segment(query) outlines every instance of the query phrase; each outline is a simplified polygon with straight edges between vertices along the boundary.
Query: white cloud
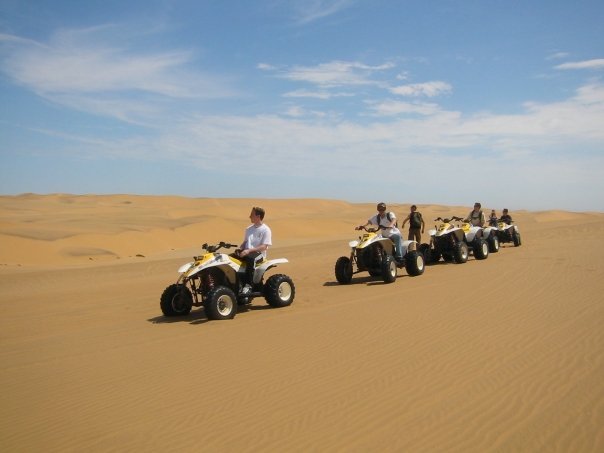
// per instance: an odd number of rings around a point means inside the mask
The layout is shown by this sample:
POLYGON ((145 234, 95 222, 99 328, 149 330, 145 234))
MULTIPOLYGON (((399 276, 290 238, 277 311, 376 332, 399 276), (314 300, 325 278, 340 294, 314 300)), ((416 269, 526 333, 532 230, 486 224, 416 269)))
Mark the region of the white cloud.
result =
POLYGON ((372 66, 357 62, 339 61, 332 61, 332 62, 320 64, 316 66, 295 66, 286 70, 279 74, 279 77, 298 82, 306 82, 327 88, 332 87, 362 85, 375 85, 379 83, 371 79, 372 74, 390 69, 395 66, 390 63, 376 66, 372 66))
POLYGON ((299 24, 303 25, 338 13, 354 4, 355 0, 301 0, 294 3, 296 20, 299 24))
POLYGON ((296 90, 283 94, 283 97, 298 98, 313 98, 326 100, 338 97, 351 97, 355 95, 352 93, 343 93, 345 92, 333 93, 325 90, 319 91, 312 91, 306 90, 300 89, 302 90, 296 90))
POLYGON ((140 99, 145 96, 156 96, 175 99, 190 99, 226 97, 232 96, 233 92, 217 77, 207 75, 190 69, 193 57, 190 52, 182 50, 151 53, 130 48, 120 42, 128 42, 128 31, 118 27, 107 26, 78 30, 62 30, 55 33, 46 44, 9 35, 0 35, 0 41, 3 45, 1 70, 17 83, 50 100, 80 110, 132 120, 132 114, 139 112, 150 112, 154 109, 140 99))
POLYGON ((565 58, 569 56, 570 54, 567 52, 556 52, 546 57, 546 60, 555 60, 565 58))
POLYGON ((433 81, 429 82, 404 85, 390 88, 390 91, 395 94, 403 96, 417 97, 421 96, 432 97, 450 93, 452 89, 451 85, 445 82, 439 81, 433 81))
POLYGON ((562 64, 555 66, 556 69, 563 70, 591 69, 597 69, 604 68, 604 59, 594 59, 590 60, 575 62, 571 62, 562 64))
POLYGON ((440 111, 440 107, 436 104, 430 103, 411 103, 389 100, 388 101, 373 103, 369 103, 369 108, 374 112, 376 116, 393 116, 403 114, 409 114, 432 115, 440 111))

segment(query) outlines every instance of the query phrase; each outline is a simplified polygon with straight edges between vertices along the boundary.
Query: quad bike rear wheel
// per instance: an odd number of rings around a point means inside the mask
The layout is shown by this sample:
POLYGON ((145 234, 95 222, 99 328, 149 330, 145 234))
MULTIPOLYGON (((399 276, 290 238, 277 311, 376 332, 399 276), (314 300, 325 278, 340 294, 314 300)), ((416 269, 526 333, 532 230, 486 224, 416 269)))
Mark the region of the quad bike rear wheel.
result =
POLYGON ((172 284, 165 289, 160 298, 160 306, 162 311, 165 316, 183 316, 189 314, 192 308, 193 301, 191 292, 185 284, 172 284))
POLYGON ((206 300, 204 304, 207 317, 212 320, 225 320, 234 318, 237 312, 237 299, 234 292, 229 288, 225 286, 217 286, 208 293, 206 300))
POLYGON ((395 281, 397 276, 397 267, 396 263, 394 259, 391 255, 386 255, 382 262, 382 278, 385 283, 391 283, 395 281))
POLYGON ((295 295, 295 287, 291 278, 283 274, 276 274, 269 277, 264 286, 264 292, 267 303, 272 307, 279 308, 288 306, 293 302, 295 295))
POLYGON ((352 263, 349 257, 343 256, 336 261, 335 268, 335 274, 337 281, 341 284, 348 284, 351 282, 353 273, 352 263))
POLYGON ((425 269, 425 264, 424 255, 418 251, 413 250, 407 253, 405 260, 405 265, 407 273, 411 276, 417 276, 423 274, 425 269))

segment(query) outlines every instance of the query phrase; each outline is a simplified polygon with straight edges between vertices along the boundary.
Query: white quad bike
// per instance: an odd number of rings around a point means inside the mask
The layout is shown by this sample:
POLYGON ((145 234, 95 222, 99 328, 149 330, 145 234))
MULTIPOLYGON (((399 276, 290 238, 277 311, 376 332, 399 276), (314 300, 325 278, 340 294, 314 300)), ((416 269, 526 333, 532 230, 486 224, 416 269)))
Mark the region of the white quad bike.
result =
POLYGON ((521 245, 521 238, 520 233, 518 228, 515 224, 511 223, 509 224, 500 220, 499 219, 496 232, 500 243, 507 243, 512 242, 516 248, 521 245))
POLYGON ((265 260, 256 263, 253 278, 252 292, 246 294, 242 293, 246 263, 233 255, 218 252, 222 248, 229 249, 238 245, 221 242, 216 245, 203 244, 202 249, 204 253, 178 269, 180 275, 176 283, 169 285, 160 297, 160 306, 164 316, 178 316, 187 315, 193 307, 204 306, 208 319, 215 320, 233 319, 237 312, 238 305, 249 304, 254 297, 264 297, 271 307, 287 307, 294 301, 295 287, 291 278, 283 274, 272 275, 264 282, 265 273, 271 268, 289 261, 284 258, 265 260))
POLYGON ((439 217, 434 220, 441 222, 433 229, 429 230, 430 243, 421 244, 420 249, 424 256, 427 264, 433 264, 438 262, 441 257, 448 262, 452 261, 458 264, 467 262, 469 254, 468 244, 467 244, 464 231, 460 226, 453 223, 455 221, 463 221, 460 217, 444 218, 439 217))
MULTIPOLYGON (((465 238, 469 251, 473 254, 475 259, 482 260, 488 258, 489 252, 492 250, 486 238, 485 228, 479 226, 475 226, 465 220, 461 225, 461 227, 464 232, 465 238)), ((488 234, 492 239, 495 235, 489 226, 488 234)), ((499 248, 499 243, 497 240, 497 252, 499 248)))
POLYGON ((381 276, 385 283, 391 283, 395 281, 398 267, 404 267, 410 276, 422 275, 425 269, 423 255, 419 252, 417 241, 402 241, 403 251, 403 260, 398 262, 394 259, 394 243, 389 238, 385 238, 379 233, 379 229, 373 229, 361 227, 365 232, 358 239, 348 242, 351 249, 350 256, 342 256, 337 259, 335 266, 335 275, 338 282, 342 284, 350 283, 354 274, 361 272, 368 271, 371 276, 381 276))

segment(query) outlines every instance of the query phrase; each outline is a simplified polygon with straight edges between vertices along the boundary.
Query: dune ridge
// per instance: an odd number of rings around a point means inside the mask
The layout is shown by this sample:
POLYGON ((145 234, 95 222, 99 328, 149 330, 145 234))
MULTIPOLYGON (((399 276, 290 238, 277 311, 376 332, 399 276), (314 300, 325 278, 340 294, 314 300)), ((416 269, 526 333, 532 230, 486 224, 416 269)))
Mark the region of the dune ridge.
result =
MULTIPOLYGON (((351 285, 338 285, 334 276, 335 259, 348 253, 348 241, 358 236, 353 228, 373 214, 375 205, 326 200, 193 199, 178 197, 39 195, 0 197, 0 298, 2 310, 0 344, 2 399, 0 414, 0 443, 6 451, 429 451, 595 451, 604 449, 604 364, 603 243, 604 213, 511 211, 524 236, 521 248, 508 244, 486 260, 429 266, 421 277, 409 277, 403 270, 392 285, 358 274, 351 285), (201 242, 239 240, 252 205, 264 205, 275 239, 269 255, 291 260, 274 271, 291 275, 298 291, 292 307, 271 310, 261 298, 228 322, 209 322, 200 308, 181 318, 164 318, 159 308, 159 295, 178 276, 176 269, 198 251, 201 242)), ((468 207, 419 206, 429 227, 436 216, 467 214, 468 207)), ((388 205, 400 218, 408 212, 409 203, 388 205)))

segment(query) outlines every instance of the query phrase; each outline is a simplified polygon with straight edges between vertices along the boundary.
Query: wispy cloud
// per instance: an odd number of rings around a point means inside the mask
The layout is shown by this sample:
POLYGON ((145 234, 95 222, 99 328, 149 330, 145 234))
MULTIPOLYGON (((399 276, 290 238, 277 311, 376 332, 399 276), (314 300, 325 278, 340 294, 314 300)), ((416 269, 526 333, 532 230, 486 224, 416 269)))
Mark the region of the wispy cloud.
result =
POLYGON ((369 108, 373 111, 376 116, 392 116, 405 114, 433 115, 437 113, 441 110, 437 104, 429 103, 412 103, 389 100, 388 101, 369 103, 369 108))
MULTIPOLYGON (((395 66, 389 62, 382 65, 373 66, 358 62, 342 61, 332 61, 314 66, 297 66, 281 69, 278 73, 278 77, 297 82, 304 82, 320 86, 325 88, 346 86, 363 85, 375 85, 379 83, 371 77, 373 74, 393 68, 395 66)), ((263 68, 268 70, 274 68, 265 65, 263 68)))
POLYGON ((326 100, 338 97, 351 97, 355 95, 352 93, 344 93, 346 92, 333 93, 325 90, 321 91, 312 91, 300 89, 301 90, 296 90, 283 94, 284 97, 295 98, 313 98, 326 100))
POLYGON ((431 97, 435 97, 444 94, 449 94, 452 90, 451 85, 445 82, 439 81, 433 81, 429 82, 404 85, 391 88, 392 93, 403 96, 418 97, 422 96, 431 97))
POLYGON ((212 76, 190 69, 194 55, 186 50, 176 50, 161 52, 147 52, 127 46, 129 31, 119 26, 103 26, 86 29, 62 30, 54 33, 48 42, 37 42, 10 35, 0 35, 2 50, 1 70, 18 84, 53 101, 81 110, 118 117, 124 119, 137 112, 150 111, 140 98, 138 107, 134 98, 146 95, 177 99, 211 98, 231 96, 233 92, 216 76, 212 76))
POLYGON ((295 18, 298 24, 302 25, 310 23, 338 13, 354 4, 356 0, 301 0, 294 3, 294 10, 295 18))
POLYGON ((556 69, 563 70, 569 70, 592 69, 599 69, 604 68, 604 59, 593 59, 591 60, 582 61, 576 62, 571 62, 565 63, 555 66, 556 69))

